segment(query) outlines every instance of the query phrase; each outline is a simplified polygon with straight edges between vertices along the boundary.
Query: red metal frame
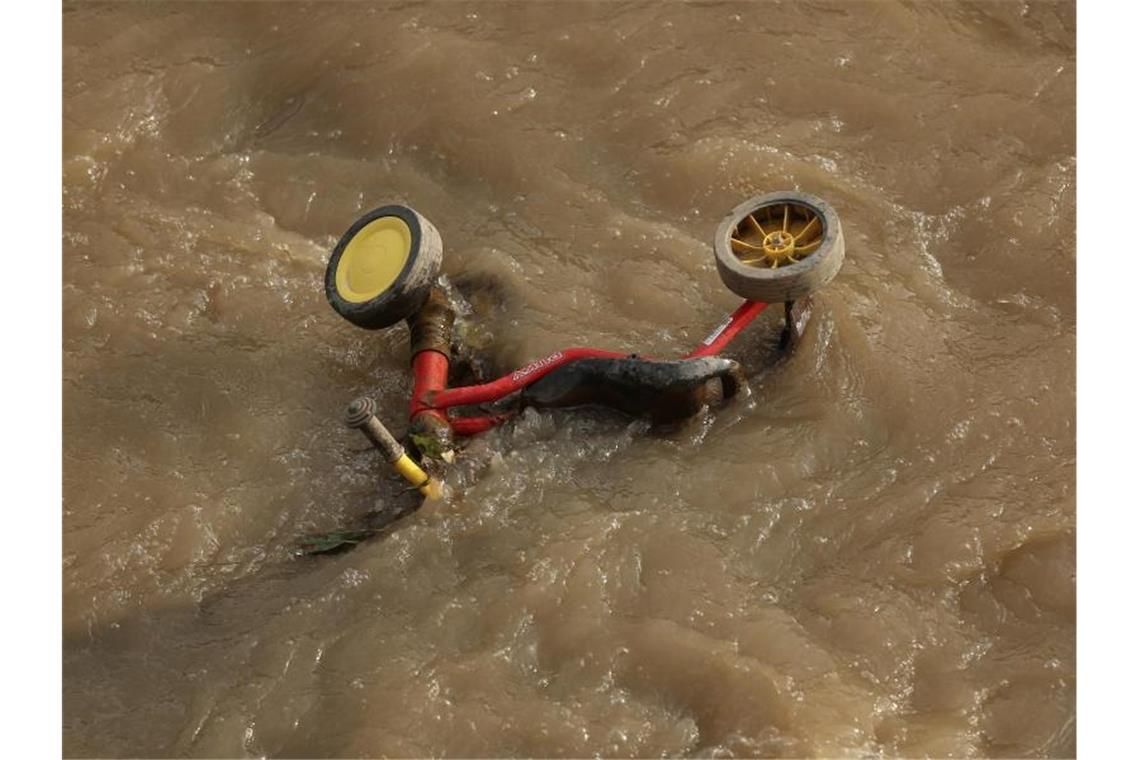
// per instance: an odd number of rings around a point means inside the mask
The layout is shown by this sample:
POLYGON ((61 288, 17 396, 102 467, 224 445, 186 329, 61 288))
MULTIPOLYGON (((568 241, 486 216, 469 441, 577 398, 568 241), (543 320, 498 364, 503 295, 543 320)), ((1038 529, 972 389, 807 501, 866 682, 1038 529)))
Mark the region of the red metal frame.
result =
POLYGON ((410 402, 409 416, 413 421, 422 414, 438 417, 445 425, 450 423, 446 412, 438 408, 434 408, 426 402, 427 395, 439 390, 446 389, 449 369, 449 358, 439 351, 429 349, 418 352, 413 358, 413 389, 410 402))
POLYGON ((705 339, 699 347, 684 358, 696 358, 718 354, 746 327, 761 313, 768 307, 767 303, 746 300, 715 330, 705 339))
MULTIPOLYGON (((413 419, 422 414, 430 414, 448 422, 456 435, 467 436, 484 432, 509 419, 511 415, 492 415, 473 417, 449 416, 446 411, 453 407, 493 402, 524 388, 558 368, 583 358, 623 358, 629 354, 581 347, 562 350, 526 365, 496 380, 483 384, 447 389, 448 357, 434 350, 422 350, 413 359, 414 384, 409 413, 413 419)), ((696 358, 718 354, 769 305, 761 302, 745 301, 693 351, 683 358, 696 358)))

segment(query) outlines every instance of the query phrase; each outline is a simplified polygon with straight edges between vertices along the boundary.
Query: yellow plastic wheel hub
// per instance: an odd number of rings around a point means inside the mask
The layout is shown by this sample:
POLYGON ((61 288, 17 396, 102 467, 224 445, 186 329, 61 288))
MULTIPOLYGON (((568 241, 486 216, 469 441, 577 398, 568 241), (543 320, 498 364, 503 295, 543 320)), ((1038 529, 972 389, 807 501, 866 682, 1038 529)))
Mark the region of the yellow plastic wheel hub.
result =
POLYGON ((795 240, 791 233, 785 232, 781 230, 777 230, 767 234, 763 240, 762 247, 767 258, 781 262, 786 259, 790 259, 795 249, 795 240))
POLYGON ((773 269, 794 263, 808 256, 816 250, 822 242, 824 230, 821 217, 809 206, 789 201, 759 208, 744 217, 733 231, 730 240, 731 248, 741 263, 754 266, 766 266, 773 269))
POLYGON ((360 229, 344 248, 336 269, 335 284, 339 296, 348 302, 360 303, 372 300, 386 291, 395 282, 411 254, 412 233, 406 222, 395 216, 386 216, 374 220, 360 229))

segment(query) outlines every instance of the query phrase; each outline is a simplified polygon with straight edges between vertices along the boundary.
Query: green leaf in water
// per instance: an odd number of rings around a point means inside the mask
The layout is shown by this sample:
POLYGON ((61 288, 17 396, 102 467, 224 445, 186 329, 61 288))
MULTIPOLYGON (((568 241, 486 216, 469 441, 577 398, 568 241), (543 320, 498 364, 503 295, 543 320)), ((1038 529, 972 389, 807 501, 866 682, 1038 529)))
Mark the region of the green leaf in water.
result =
POLYGON ((454 460, 454 454, 450 449, 446 449, 440 441, 431 435, 423 434, 411 433, 409 437, 412 442, 423 457, 450 462, 454 460))

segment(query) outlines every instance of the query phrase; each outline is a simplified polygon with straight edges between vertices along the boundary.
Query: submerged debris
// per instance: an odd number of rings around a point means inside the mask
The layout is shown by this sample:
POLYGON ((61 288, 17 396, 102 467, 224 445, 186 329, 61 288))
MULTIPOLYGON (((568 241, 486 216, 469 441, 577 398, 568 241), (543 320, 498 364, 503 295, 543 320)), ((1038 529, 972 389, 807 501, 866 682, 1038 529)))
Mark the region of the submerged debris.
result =
POLYGON ((357 544, 375 535, 379 529, 371 528, 365 529, 335 531, 307 536, 299 543, 297 555, 307 556, 337 553, 352 548, 357 544))

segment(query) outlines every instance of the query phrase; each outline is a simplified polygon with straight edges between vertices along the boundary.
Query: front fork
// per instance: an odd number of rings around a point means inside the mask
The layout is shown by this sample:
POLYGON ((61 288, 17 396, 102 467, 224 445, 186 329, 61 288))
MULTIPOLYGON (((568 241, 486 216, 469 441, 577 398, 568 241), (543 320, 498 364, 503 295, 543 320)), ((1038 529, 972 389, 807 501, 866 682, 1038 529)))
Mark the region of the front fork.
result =
POLYGON ((428 394, 447 388, 451 357, 452 335, 455 313, 446 293, 440 287, 434 287, 424 307, 407 320, 410 332, 413 379, 413 386, 409 408, 410 422, 409 435, 413 444, 422 454, 430 453, 424 450, 434 445, 440 451, 449 451, 453 445, 453 432, 445 411, 432 408, 427 403, 428 394))

